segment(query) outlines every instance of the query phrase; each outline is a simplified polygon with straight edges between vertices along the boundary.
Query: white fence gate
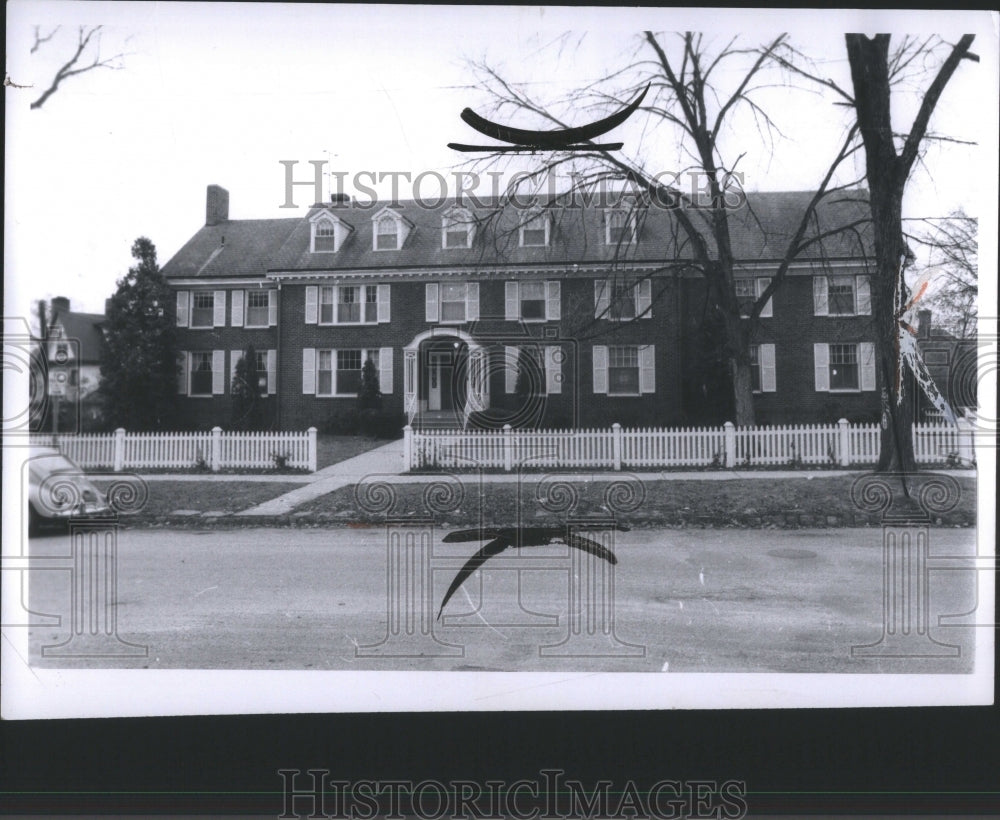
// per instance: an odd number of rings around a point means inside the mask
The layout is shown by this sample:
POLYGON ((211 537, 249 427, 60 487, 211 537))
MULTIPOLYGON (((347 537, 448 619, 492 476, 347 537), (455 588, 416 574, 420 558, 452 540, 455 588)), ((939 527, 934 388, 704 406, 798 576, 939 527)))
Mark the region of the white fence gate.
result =
POLYGON ((306 469, 313 472, 317 469, 317 431, 315 426, 304 432, 225 432, 217 427, 207 432, 129 433, 122 429, 107 434, 32 435, 32 445, 56 447, 83 469, 100 468, 118 471, 129 469, 182 469, 203 466, 215 471, 225 468, 266 468, 280 466, 306 469))
MULTIPOLYGON (((511 471, 515 468, 587 468, 608 469, 698 466, 743 467, 759 465, 807 465, 866 466, 878 462, 881 430, 876 424, 850 426, 844 419, 833 425, 794 425, 759 427, 736 427, 730 423, 715 428, 623 428, 617 424, 608 429, 561 430, 514 430, 507 425, 501 430, 414 430, 408 426, 404 430, 404 462, 408 469, 448 469, 481 467, 511 471)), ((958 427, 941 424, 914 424, 913 439, 916 462, 925 464, 950 463, 970 465, 974 460, 972 423, 960 418, 958 427)))

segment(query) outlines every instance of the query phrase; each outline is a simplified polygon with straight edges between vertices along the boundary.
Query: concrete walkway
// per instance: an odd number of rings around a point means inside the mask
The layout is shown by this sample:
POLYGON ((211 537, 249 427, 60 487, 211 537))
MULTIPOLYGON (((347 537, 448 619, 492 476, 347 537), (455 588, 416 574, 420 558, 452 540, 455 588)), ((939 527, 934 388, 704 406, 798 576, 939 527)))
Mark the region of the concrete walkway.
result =
POLYGON ((241 516, 273 516, 285 514, 302 504, 346 486, 356 484, 366 476, 398 477, 403 469, 403 440, 397 440, 318 471, 309 477, 309 483, 269 501, 235 514, 241 516))

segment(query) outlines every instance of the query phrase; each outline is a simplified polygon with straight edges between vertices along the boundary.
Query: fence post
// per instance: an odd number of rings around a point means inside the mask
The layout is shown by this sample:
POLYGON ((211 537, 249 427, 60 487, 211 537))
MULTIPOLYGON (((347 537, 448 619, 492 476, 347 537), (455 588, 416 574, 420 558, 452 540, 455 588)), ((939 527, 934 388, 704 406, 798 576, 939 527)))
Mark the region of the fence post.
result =
POLYGON ((212 430, 212 435, 211 458, 210 467, 212 471, 219 471, 221 465, 222 445, 222 428, 216 425, 212 430))
POLYGON ((956 420, 956 424, 958 432, 959 457, 963 464, 971 465, 975 463, 974 442, 974 426, 967 417, 961 417, 956 420))
POLYGON ((734 467, 736 462, 736 442, 735 427, 732 422, 727 421, 724 425, 725 457, 725 465, 728 469, 734 467))
POLYGON ((510 472, 513 468, 513 439, 512 428, 508 423, 503 426, 504 446, 504 470, 510 472))
POLYGON ((122 428, 117 428, 115 432, 113 456, 113 470, 118 473, 124 469, 125 443, 125 439, 126 431, 122 428))
POLYGON ((615 471, 620 471, 622 466, 622 440, 621 425, 616 422, 612 424, 613 460, 613 467, 615 471))
POLYGON ((849 466, 851 462, 849 424, 845 418, 841 418, 838 422, 838 457, 839 465, 845 467, 849 466))
POLYGON ((317 468, 317 429, 314 425, 307 429, 308 437, 308 468, 310 472, 316 472, 317 468))
POLYGON ((412 468, 413 442, 412 437, 413 433, 411 425, 408 424, 403 427, 403 452, 404 472, 409 472, 412 468))

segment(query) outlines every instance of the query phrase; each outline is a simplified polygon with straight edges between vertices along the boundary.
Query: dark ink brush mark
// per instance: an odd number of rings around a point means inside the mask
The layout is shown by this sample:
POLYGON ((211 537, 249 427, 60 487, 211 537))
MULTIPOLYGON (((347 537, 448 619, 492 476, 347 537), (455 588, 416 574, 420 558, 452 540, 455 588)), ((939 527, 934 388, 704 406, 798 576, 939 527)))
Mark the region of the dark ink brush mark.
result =
MULTIPOLYGON (((523 547, 544 546, 560 540, 568 546, 588 553, 607 561, 613 565, 617 564, 617 558, 613 552, 597 542, 579 535, 567 533, 565 527, 533 527, 529 528, 478 528, 455 531, 447 534, 442 540, 446 543, 491 540, 467 561, 454 578, 440 606, 437 617, 439 621, 446 604, 466 579, 487 561, 512 546, 523 547)), ((614 524, 614 529, 621 531, 630 531, 628 524, 614 524)), ((608 525, 600 524, 600 529, 609 529, 608 525)), ((575 526, 586 528, 585 524, 575 526)))
POLYGON ((622 142, 599 144, 582 144, 606 133, 621 124, 638 109, 649 89, 648 83, 635 100, 623 109, 601 120, 580 127, 550 130, 531 130, 515 128, 492 122, 480 116, 469 108, 465 108, 460 115, 462 120, 472 128, 489 137, 511 144, 507 146, 479 146, 449 142, 448 147, 465 152, 481 152, 558 151, 616 150, 624 146, 622 142))

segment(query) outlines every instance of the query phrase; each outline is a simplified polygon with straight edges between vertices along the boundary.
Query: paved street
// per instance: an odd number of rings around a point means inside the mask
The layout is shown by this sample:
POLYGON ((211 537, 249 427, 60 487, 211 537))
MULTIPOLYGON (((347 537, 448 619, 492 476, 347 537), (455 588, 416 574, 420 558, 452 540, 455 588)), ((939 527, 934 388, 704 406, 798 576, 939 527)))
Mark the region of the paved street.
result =
MULTIPOLYGON (((385 642, 391 600, 419 597, 420 574, 411 563, 387 572, 387 533, 384 527, 317 530, 272 529, 184 531, 126 530, 119 533, 117 615, 120 638, 149 648, 148 658, 41 659, 40 647, 64 642, 70 634, 70 571, 31 572, 30 609, 61 617, 60 625, 31 628, 31 659, 38 664, 133 668, 613 671, 969 672, 976 629, 938 626, 937 616, 975 609, 975 572, 930 572, 931 637, 961 647, 958 658, 852 659, 851 646, 878 642, 883 632, 881 528, 830 530, 638 530, 616 533, 613 548, 619 560, 611 587, 606 564, 559 545, 502 553, 464 583, 448 604, 441 622, 433 618, 456 570, 480 547, 478 543, 441 544, 442 532, 434 532, 424 631, 418 623, 394 629, 395 641, 385 642)), ((975 549, 972 529, 932 529, 931 555, 971 555, 975 549)), ((65 554, 68 542, 65 535, 32 540, 32 556, 65 554)))

